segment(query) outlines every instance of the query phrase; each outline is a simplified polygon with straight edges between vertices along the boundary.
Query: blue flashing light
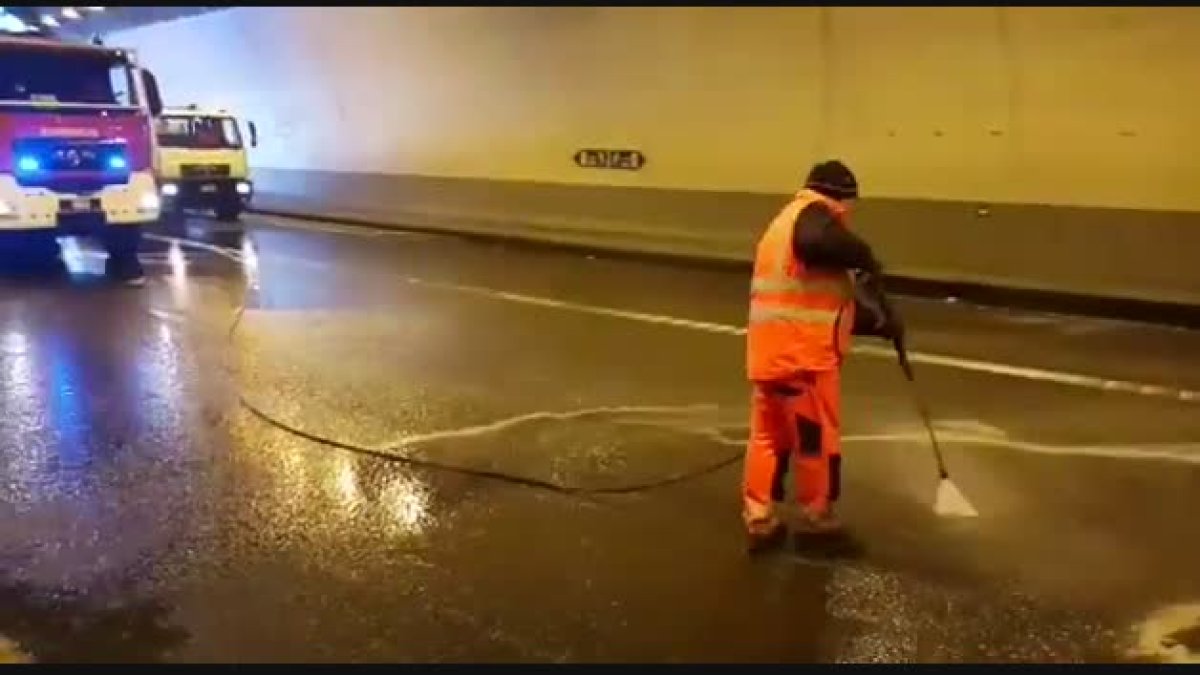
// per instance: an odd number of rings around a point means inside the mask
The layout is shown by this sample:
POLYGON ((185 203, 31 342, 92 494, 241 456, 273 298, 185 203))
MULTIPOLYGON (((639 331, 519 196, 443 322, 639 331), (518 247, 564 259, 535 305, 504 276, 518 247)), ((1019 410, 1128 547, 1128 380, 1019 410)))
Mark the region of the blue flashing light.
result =
POLYGON ((37 158, 33 156, 26 155, 19 158, 17 164, 18 171, 25 173, 33 173, 39 171, 41 166, 37 158))
POLYGON ((111 155, 108 159, 107 164, 109 169, 116 170, 125 170, 128 166, 127 160, 122 155, 111 155))
POLYGON ((0 8, 0 33, 24 33, 30 31, 30 27, 22 20, 18 17, 11 14, 6 11, 7 8, 0 8))

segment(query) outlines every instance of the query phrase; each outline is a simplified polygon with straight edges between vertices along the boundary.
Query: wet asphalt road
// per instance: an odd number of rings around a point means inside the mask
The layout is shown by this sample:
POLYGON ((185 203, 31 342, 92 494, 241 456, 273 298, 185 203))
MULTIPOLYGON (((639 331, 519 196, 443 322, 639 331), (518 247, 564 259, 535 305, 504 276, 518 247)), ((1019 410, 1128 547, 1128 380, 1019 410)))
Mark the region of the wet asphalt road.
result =
POLYGON ((936 471, 894 362, 865 353, 848 365, 845 385, 847 485, 844 509, 854 544, 833 552, 816 546, 747 560, 737 512, 740 463, 707 470, 740 455, 748 399, 736 327, 744 313, 745 280, 739 275, 439 238, 248 217, 242 229, 195 220, 180 230, 146 243, 147 287, 114 288, 94 276, 102 261, 85 246, 65 249, 70 275, 0 280, 0 657, 52 661, 1086 661, 1124 659, 1135 640, 1168 661, 1200 658, 1200 608, 1200 402, 1123 393, 1039 379, 1047 371, 1200 390, 1200 335, 1182 331, 916 301, 904 303, 915 350, 947 358, 918 372, 944 437, 955 480, 983 515, 972 521, 938 520, 930 510, 936 471), (630 488, 628 494, 570 494, 478 476, 488 470, 577 489, 630 488), (281 424, 362 448, 360 452, 321 445, 282 430, 248 411, 242 401, 281 424), (390 456, 464 467, 469 473, 409 466, 390 456))

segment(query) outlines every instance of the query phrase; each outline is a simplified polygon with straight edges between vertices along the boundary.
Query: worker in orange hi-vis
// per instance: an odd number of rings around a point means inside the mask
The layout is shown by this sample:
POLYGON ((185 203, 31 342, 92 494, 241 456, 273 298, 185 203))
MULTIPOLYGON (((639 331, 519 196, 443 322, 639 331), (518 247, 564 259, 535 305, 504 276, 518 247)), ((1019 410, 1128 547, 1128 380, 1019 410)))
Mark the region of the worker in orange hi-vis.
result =
POLYGON ((784 499, 783 483, 790 460, 795 459, 796 491, 802 509, 803 529, 810 532, 833 533, 842 527, 832 509, 840 494, 841 472, 840 369, 849 349, 852 334, 869 334, 887 338, 902 336, 903 326, 881 290, 881 268, 868 244, 848 229, 848 215, 859 193, 855 175, 840 161, 828 161, 813 166, 802 189, 768 226, 757 246, 751 287, 747 344, 747 368, 753 391, 743 490, 743 514, 751 552, 782 542, 787 530, 774 512, 773 503, 784 499))

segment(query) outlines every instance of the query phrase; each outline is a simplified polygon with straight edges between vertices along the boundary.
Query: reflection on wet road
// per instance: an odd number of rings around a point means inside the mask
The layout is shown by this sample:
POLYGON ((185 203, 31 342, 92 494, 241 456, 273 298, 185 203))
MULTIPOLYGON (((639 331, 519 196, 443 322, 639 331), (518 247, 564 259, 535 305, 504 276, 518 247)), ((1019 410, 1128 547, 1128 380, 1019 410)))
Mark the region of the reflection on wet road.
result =
POLYGON ((1183 331, 907 302, 915 347, 928 357, 919 377, 939 420, 956 480, 983 514, 973 522, 937 520, 928 508, 937 474, 894 364, 867 349, 846 369, 847 517, 856 545, 837 554, 814 546, 749 561, 743 553, 736 498, 747 396, 740 368, 744 281, 738 275, 418 236, 248 218, 243 229, 196 221, 146 241, 147 287, 112 287, 97 278, 103 257, 85 245, 64 246, 65 273, 0 282, 0 661, 1065 661, 1199 658, 1200 544, 1188 515, 1200 508, 1200 417, 1184 393, 1194 391, 1200 336, 1183 331), (281 426, 340 442, 342 449, 299 437, 281 426), (1104 391, 1108 380, 1160 387, 1104 391), (1088 376, 1078 381, 1039 377, 1044 372, 1088 376))

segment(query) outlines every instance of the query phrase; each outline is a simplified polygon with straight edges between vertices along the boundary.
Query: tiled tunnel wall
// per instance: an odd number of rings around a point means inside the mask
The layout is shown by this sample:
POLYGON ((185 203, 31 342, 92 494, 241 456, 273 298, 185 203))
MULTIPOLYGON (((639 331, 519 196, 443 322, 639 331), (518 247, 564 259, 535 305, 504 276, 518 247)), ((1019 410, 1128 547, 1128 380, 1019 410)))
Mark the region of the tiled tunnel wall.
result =
POLYGON ((233 9, 112 34, 108 42, 133 47, 159 76, 169 104, 200 103, 230 107, 257 123, 261 144, 251 152, 261 196, 268 203, 301 210, 366 214, 377 220, 469 221, 544 233, 561 228, 597 243, 748 258, 757 232, 814 160, 837 155, 857 169, 866 197, 857 221, 895 272, 917 277, 1200 304, 1200 165, 1192 156, 1200 144, 1195 73, 1200 71, 1200 8, 564 8, 252 7, 233 9), (572 158, 582 148, 639 150, 647 160, 639 171, 581 168, 572 158))

